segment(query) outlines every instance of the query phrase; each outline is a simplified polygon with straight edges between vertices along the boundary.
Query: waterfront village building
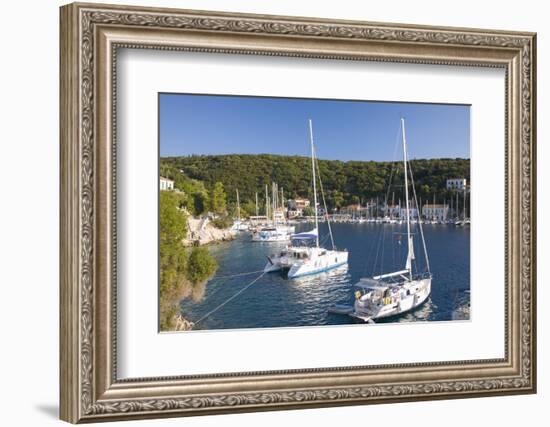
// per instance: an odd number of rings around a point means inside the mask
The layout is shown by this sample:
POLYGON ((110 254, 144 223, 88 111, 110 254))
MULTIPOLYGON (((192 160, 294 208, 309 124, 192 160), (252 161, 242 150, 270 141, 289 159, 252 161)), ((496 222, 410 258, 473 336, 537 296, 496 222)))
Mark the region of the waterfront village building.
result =
POLYGON ((288 203, 288 217, 291 218, 302 216, 304 208, 309 207, 311 202, 307 199, 301 198, 297 198, 295 199, 289 199, 287 205, 288 203))
MULTIPOLYGON (((394 219, 406 220, 406 213, 407 213, 405 208, 400 207, 400 205, 387 205, 387 207, 383 209, 385 216, 394 219)), ((410 219, 414 219, 418 218, 418 210, 415 208, 409 208, 409 215, 410 219)))
POLYGON ((160 179, 160 190, 173 190, 174 188, 174 181, 167 178, 161 176, 160 179))
POLYGON ((392 218, 396 218, 400 217, 400 213, 401 209, 399 205, 388 205, 384 208, 383 209, 384 215, 392 218))
POLYGON ((467 181, 465 178, 453 178, 451 179, 447 179, 446 184, 446 188, 449 190, 462 190, 466 189, 467 181))
POLYGON ((353 204, 341 208, 339 212, 340 214, 349 215, 353 217, 357 217, 366 216, 368 213, 368 208, 367 206, 363 206, 360 204, 353 204))
POLYGON ((448 215, 449 208, 447 205, 439 204, 425 204, 422 208, 422 213, 424 217, 429 220, 446 220, 448 215))
MULTIPOLYGON (((412 219, 417 219, 418 217, 418 210, 415 208, 409 208, 409 218, 412 219)), ((406 220, 406 215, 407 213, 405 208, 401 208, 399 213, 401 221, 402 220, 406 220)))

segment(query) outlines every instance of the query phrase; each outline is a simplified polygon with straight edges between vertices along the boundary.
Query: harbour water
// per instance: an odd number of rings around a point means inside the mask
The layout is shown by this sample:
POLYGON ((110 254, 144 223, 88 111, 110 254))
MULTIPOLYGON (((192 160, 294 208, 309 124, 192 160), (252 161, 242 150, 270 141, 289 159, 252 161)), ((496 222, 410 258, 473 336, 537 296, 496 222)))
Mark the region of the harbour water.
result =
MULTIPOLYGON (((336 248, 349 250, 349 266, 321 274, 290 280, 278 273, 267 273, 244 291, 245 287, 260 275, 267 260, 267 256, 283 249, 287 243, 267 243, 251 242, 249 233, 242 233, 236 240, 213 245, 208 248, 220 265, 216 275, 207 283, 204 297, 197 303, 188 298, 180 303, 185 317, 194 322, 202 318, 194 328, 206 330, 351 324, 357 322, 348 316, 329 313, 329 308, 335 304, 351 304, 354 299, 354 284, 362 277, 368 277, 404 267, 406 252, 405 238, 400 242, 406 225, 365 223, 337 223, 332 225, 336 248), (216 311, 204 317, 218 307, 216 311)), ((423 226, 433 279, 431 296, 426 303, 414 311, 383 322, 444 321, 469 318, 470 280, 470 228, 450 225, 431 224, 423 226)), ((415 250, 420 269, 424 268, 422 248, 418 246, 415 250)), ((311 229, 311 224, 298 224, 296 232, 311 229)), ((327 224, 320 224, 320 236, 327 236, 327 224)), ((320 241, 328 248, 331 242, 326 237, 320 241)))

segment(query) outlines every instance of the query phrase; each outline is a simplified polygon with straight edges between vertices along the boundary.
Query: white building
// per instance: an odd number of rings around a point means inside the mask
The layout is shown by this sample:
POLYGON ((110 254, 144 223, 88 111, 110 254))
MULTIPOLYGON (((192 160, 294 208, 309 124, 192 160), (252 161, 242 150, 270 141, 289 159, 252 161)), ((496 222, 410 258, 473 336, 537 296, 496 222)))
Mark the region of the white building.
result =
POLYGON ((174 188, 174 181, 167 178, 161 176, 159 182, 160 180, 160 190, 173 190, 174 188))
POLYGON ((400 217, 401 209, 402 208, 398 205, 387 205, 386 207, 381 210, 385 213, 383 214, 392 218, 396 218, 400 217))
MULTIPOLYGON (((412 219, 417 219, 418 217, 418 210, 415 208, 409 208, 409 218, 412 219)), ((399 213, 400 215, 400 219, 402 220, 406 220, 406 218, 407 212, 405 208, 401 208, 399 213)))
POLYGON ((446 188, 452 190, 463 190, 465 189, 467 184, 467 180, 464 178, 454 178, 450 179, 447 179, 446 184, 446 188))
POLYGON ((424 217, 429 220, 446 220, 448 215, 449 208, 447 205, 439 204, 427 204, 422 207, 422 213, 424 217))
MULTIPOLYGON (((399 205, 389 205, 383 209, 385 215, 392 219, 406 220, 407 210, 399 205)), ((409 208, 409 215, 410 219, 414 219, 418 218, 418 210, 415 208, 409 208)))

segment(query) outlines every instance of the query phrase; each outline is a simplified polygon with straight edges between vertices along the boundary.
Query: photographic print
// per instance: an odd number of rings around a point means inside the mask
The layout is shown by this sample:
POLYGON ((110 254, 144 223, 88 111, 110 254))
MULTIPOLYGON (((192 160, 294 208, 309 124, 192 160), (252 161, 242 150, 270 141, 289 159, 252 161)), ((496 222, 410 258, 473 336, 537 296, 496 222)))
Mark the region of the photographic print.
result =
POLYGON ((59 257, 60 419, 74 423, 201 415, 535 393, 537 389, 536 231, 536 33, 529 32, 383 23, 280 16, 78 3, 60 8, 60 240, 59 257), (221 348, 224 356, 212 363, 212 353, 221 348), (403 345, 410 337, 423 345, 403 345))
POLYGON ((397 322, 469 320, 470 316, 470 106, 464 105, 160 93, 159 98, 159 221, 160 331, 175 331, 391 323, 397 322))

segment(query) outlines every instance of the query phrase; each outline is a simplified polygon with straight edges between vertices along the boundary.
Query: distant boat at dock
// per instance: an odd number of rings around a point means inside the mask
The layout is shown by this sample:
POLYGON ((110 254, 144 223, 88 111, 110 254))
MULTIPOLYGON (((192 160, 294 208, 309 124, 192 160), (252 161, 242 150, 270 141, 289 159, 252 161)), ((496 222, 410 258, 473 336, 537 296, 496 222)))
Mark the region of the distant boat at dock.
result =
POLYGON ((288 224, 284 214, 278 210, 279 201, 278 198, 279 193, 276 184, 273 184, 272 191, 272 202, 270 206, 270 200, 267 185, 265 189, 266 205, 265 209, 267 218, 271 217, 271 223, 259 227, 252 230, 252 235, 251 240, 254 242, 288 242, 291 240, 291 236, 295 233, 295 226, 288 224))

